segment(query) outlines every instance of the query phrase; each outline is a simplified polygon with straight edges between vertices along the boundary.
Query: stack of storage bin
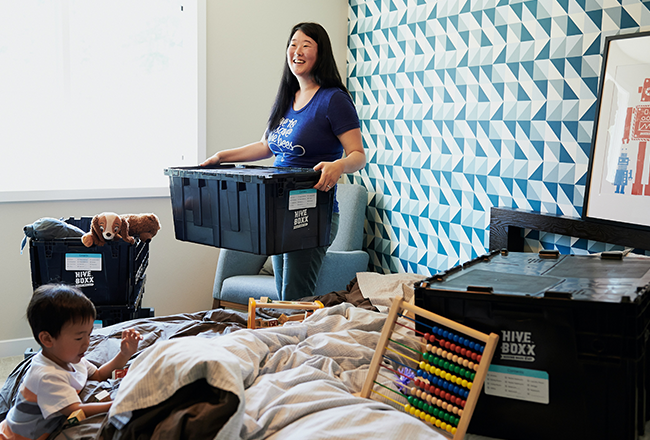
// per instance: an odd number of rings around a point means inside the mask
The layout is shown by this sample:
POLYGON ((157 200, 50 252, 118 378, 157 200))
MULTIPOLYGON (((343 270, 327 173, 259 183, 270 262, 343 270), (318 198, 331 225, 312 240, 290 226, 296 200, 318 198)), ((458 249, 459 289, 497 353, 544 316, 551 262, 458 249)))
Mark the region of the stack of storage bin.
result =
MULTIPOLYGON (((78 236, 54 239, 30 239, 29 246, 33 289, 48 283, 63 283, 76 286, 92 301, 97 310, 97 320, 101 320, 104 326, 136 318, 153 316, 153 309, 141 307, 146 277, 145 273, 149 258, 149 244, 138 240, 132 245, 122 240, 109 241, 103 246, 86 247, 78 236)), ((83 217, 76 219, 72 217, 64 221, 88 232, 93 218, 83 217)))

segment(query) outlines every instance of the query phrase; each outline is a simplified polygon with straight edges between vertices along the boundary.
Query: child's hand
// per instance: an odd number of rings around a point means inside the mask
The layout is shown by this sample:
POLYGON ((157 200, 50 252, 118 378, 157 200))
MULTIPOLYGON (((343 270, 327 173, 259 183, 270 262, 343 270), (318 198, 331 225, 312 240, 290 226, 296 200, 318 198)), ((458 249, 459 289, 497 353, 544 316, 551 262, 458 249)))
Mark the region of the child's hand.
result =
MULTIPOLYGON (((137 351, 139 343, 143 338, 137 330, 131 328, 122 331, 121 340, 120 353, 116 354, 114 358, 100 367, 89 379, 93 380, 102 381, 106 380, 110 378, 114 370, 120 369, 126 365, 131 357, 137 351)), ((104 411, 108 411, 111 405, 105 406, 108 402, 100 404, 103 405, 104 411)), ((89 413, 84 409, 87 415, 89 413)), ((98 402, 96 405, 100 405, 98 402)))
POLYGON ((137 351, 139 341, 143 339, 141 335, 137 330, 131 328, 122 331, 121 348, 121 353, 125 355, 129 358, 137 351))

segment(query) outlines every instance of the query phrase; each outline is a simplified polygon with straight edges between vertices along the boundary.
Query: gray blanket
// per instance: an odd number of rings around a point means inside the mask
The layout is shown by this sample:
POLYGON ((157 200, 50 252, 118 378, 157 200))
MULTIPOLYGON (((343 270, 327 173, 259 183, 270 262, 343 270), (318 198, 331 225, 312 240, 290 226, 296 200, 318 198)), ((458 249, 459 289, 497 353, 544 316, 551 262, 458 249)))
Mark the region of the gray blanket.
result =
POLYGON ((210 386, 233 393, 240 400, 237 409, 216 436, 215 439, 363 439, 446 438, 422 422, 384 403, 354 396, 361 389, 383 325, 387 315, 353 307, 349 303, 319 310, 303 322, 276 328, 237 331, 229 335, 210 339, 191 337, 157 343, 137 358, 121 385, 110 412, 110 423, 121 427, 130 420, 135 411, 156 405, 170 398, 178 390, 195 381, 204 379, 210 386))

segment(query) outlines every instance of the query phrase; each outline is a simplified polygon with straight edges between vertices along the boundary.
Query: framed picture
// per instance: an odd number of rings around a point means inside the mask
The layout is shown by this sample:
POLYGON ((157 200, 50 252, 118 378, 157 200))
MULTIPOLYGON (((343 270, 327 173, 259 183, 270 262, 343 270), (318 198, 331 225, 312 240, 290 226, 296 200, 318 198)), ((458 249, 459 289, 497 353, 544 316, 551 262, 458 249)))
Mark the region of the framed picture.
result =
POLYGON ((621 223, 650 230, 650 32, 606 37, 605 42, 599 92, 583 212, 582 218, 621 223))

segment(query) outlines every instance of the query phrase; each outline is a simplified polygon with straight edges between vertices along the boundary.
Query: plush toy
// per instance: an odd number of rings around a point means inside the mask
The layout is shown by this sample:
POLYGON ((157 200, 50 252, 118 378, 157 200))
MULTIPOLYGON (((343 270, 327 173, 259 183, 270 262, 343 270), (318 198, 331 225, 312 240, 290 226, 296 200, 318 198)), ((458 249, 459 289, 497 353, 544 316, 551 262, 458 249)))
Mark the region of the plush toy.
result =
POLYGON ((132 244, 135 242, 133 236, 138 236, 141 241, 148 242, 157 234, 161 227, 158 217, 152 213, 148 213, 146 214, 128 214, 120 216, 122 220, 122 228, 120 231, 121 238, 132 244))
POLYGON ((150 241, 156 234, 160 228, 160 223, 158 218, 154 213, 144 214, 131 214, 121 215, 111 212, 104 212, 93 217, 91 224, 91 230, 81 238, 83 243, 87 248, 96 245, 102 246, 108 241, 120 238, 132 245, 136 240, 132 236, 137 236, 143 241, 150 241))

